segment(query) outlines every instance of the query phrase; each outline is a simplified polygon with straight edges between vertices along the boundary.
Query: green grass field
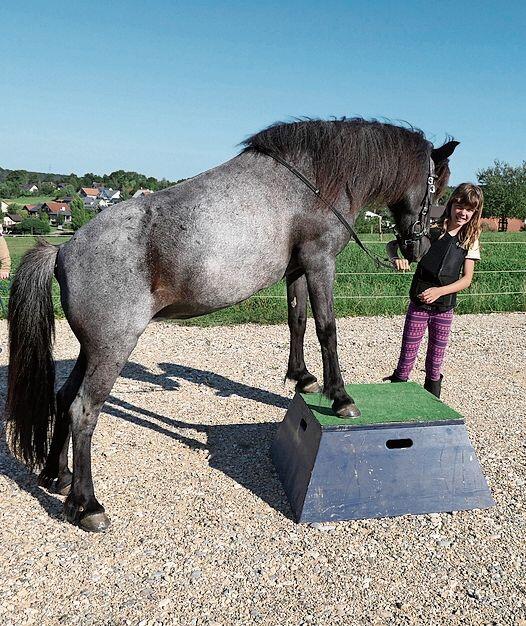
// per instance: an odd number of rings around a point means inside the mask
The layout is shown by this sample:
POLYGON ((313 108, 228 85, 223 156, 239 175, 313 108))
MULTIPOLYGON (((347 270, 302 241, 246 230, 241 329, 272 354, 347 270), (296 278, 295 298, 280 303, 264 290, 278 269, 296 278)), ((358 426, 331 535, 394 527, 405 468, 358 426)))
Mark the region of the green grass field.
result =
MULTIPOLYGON (((516 233, 483 233, 481 240, 482 260, 477 263, 475 278, 470 289, 458 295, 457 313, 483 313, 501 311, 526 311, 526 232, 516 233), (493 292, 498 295, 482 295, 493 292)), ((353 242, 337 258, 337 277, 335 289, 335 308, 337 316, 376 315, 392 315, 405 313, 412 273, 396 273, 382 268, 378 270, 373 263, 353 242)), ((287 313, 284 283, 281 281, 275 285, 260 292, 242 304, 182 323, 204 325, 231 324, 248 322, 259 323, 279 323, 287 321, 287 313)), ((6 237, 15 268, 23 254, 35 241, 30 237, 6 237)), ((371 249, 383 256, 385 243, 390 237, 384 236, 382 243, 377 235, 364 235, 363 238, 371 249)), ((2 310, 5 314, 5 305, 8 292, 8 281, 1 281, 2 310)), ((57 315, 61 315, 58 299, 58 285, 54 284, 53 289, 57 315)), ((56 244, 65 242, 66 237, 46 237, 51 242, 56 244)))
POLYGON ((36 204, 48 202, 53 200, 53 196, 24 196, 26 197, 21 197, 9 199, 4 199, 2 200, 8 204, 16 204, 22 206, 26 204, 36 204))

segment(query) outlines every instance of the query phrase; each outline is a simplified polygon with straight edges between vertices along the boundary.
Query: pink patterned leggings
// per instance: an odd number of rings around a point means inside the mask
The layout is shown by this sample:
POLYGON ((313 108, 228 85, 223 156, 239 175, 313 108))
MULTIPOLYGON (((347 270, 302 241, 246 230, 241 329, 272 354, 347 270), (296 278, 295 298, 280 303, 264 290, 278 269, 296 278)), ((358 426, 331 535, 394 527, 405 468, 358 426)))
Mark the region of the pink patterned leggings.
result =
POLYGON ((432 380, 439 380, 445 353, 449 338, 453 316, 453 310, 442 312, 426 310, 417 306, 411 302, 406 315, 399 361, 395 371, 396 376, 403 380, 407 380, 414 366, 420 345, 427 327, 429 334, 425 365, 426 377, 432 380))

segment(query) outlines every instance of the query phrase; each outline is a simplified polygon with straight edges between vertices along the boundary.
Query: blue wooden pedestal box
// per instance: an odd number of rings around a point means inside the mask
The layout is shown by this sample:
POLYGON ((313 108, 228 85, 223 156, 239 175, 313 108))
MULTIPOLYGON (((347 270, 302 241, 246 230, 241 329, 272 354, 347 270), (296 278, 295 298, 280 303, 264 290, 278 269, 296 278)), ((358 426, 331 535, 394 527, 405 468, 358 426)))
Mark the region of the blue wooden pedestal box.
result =
POLYGON ((385 384, 350 385, 346 387, 362 412, 362 417, 353 420, 337 418, 330 409, 330 402, 321 394, 296 394, 279 428, 272 447, 272 457, 297 522, 321 522, 485 508, 493 506, 494 502, 470 441, 462 416, 414 383, 385 384))

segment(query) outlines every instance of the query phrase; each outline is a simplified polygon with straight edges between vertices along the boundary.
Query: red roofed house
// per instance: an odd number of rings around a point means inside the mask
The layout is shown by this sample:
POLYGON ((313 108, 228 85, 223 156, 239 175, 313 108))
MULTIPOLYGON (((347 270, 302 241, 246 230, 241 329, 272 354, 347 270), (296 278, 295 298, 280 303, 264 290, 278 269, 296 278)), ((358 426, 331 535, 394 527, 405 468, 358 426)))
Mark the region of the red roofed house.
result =
POLYGON ((40 204, 29 204, 23 205, 23 209, 28 211, 29 216, 38 217, 38 215, 42 208, 43 204, 39 203, 40 204))
POLYGON ((80 191, 80 196, 84 198, 88 197, 96 199, 98 197, 99 193, 99 189, 95 188, 81 188, 80 191))
POLYGON ((50 201, 43 204, 41 208, 41 212, 46 212, 48 215, 50 220, 50 224, 55 225, 63 223, 70 223, 72 218, 71 217, 71 212, 70 205, 66 203, 62 202, 54 202, 50 201), (61 216, 64 216, 62 220, 61 216))

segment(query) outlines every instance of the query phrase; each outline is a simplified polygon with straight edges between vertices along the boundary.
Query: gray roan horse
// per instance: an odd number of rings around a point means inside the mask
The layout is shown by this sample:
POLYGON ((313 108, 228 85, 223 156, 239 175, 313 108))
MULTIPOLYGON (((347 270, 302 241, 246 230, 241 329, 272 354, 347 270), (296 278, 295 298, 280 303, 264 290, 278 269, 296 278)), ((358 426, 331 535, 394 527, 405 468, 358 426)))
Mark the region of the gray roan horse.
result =
POLYGON ((168 189, 105 209, 58 248, 42 241, 25 255, 13 281, 9 307, 10 359, 6 413, 11 450, 31 468, 42 467, 39 484, 68 495, 64 506, 66 519, 90 531, 105 530, 110 522, 95 496, 91 470, 91 439, 101 408, 142 332, 152 318, 191 318, 237 303, 286 276, 291 340, 287 376, 296 382, 298 390, 316 390, 316 378, 306 369, 303 353, 307 298, 311 304, 322 353, 324 390, 338 416, 355 416, 360 413, 345 391, 339 366, 332 298, 336 256, 349 241, 349 233, 325 203, 329 202, 352 223, 359 209, 374 199, 381 199, 393 213, 402 252, 410 261, 419 259, 430 245, 426 236, 414 237, 430 173, 434 173, 438 195, 449 179, 448 159, 458 143, 451 141, 436 150, 420 131, 380 122, 346 118, 338 120, 304 120, 273 125, 246 140, 240 154, 222 165, 168 189), (80 344, 80 355, 66 383, 55 396, 52 348, 55 328, 50 284, 54 274, 60 284, 62 308, 80 344), (319 197, 278 159, 288 162, 319 188, 319 197), (73 445, 73 473, 67 468, 70 433, 73 445))

